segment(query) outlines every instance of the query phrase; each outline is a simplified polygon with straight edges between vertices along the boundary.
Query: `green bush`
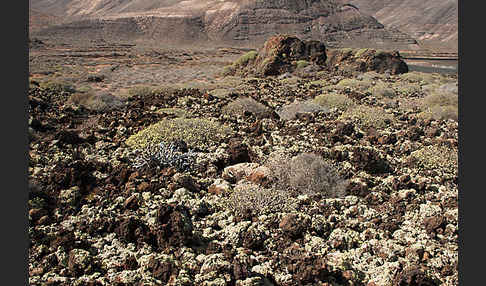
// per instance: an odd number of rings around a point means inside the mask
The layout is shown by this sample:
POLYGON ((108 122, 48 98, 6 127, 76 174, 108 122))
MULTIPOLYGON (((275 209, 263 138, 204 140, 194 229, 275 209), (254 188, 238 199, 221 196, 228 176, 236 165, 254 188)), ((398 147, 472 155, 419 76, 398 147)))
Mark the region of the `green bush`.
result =
POLYGON ((410 82, 417 83, 425 83, 429 84, 433 83, 437 81, 435 76, 429 73, 417 72, 418 71, 414 71, 405 73, 399 75, 400 79, 406 80, 410 82))
POLYGON ((317 96, 314 100, 314 102, 322 106, 324 106, 331 109, 332 108, 336 108, 340 110, 344 111, 351 107, 355 105, 355 104, 352 99, 348 98, 347 96, 343 94, 338 94, 333 93, 329 94, 324 94, 317 96))
POLYGON ((184 140, 189 146, 194 147, 204 148, 213 142, 217 142, 221 139, 227 136, 232 132, 230 128, 208 119, 192 118, 176 118, 174 119, 165 119, 157 123, 152 125, 141 131, 131 136, 126 140, 126 144, 133 149, 145 148, 147 145, 158 144, 161 142, 172 142, 178 140, 184 140))
POLYGON ((254 60, 257 56, 259 54, 255 51, 250 51, 243 55, 234 62, 234 67, 242 67, 246 66, 249 62, 254 60))
POLYGON ((300 60, 296 62, 296 68, 299 69, 303 68, 309 65, 310 63, 308 61, 304 60, 300 60))
POLYGON ((376 107, 371 107, 363 105, 358 105, 353 108, 346 110, 337 120, 350 120, 357 121, 362 128, 367 129, 371 128, 378 129, 384 128, 391 123, 392 123, 394 118, 393 115, 386 113, 383 109, 376 107))

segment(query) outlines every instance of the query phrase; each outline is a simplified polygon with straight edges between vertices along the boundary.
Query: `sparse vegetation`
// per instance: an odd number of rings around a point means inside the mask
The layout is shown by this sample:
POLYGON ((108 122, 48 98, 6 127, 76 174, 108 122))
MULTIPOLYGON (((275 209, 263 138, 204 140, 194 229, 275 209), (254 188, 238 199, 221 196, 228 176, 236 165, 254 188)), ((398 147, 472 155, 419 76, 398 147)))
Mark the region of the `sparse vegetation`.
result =
POLYGON ((282 120, 292 120, 296 118, 298 114, 307 113, 327 112, 329 110, 325 107, 317 104, 310 100, 306 101, 296 101, 293 103, 284 106, 277 111, 277 115, 278 114, 282 120))
POLYGON ((58 80, 48 80, 39 83, 39 87, 43 89, 47 89, 56 92, 74 92, 75 90, 73 86, 69 83, 64 81, 58 80))
POLYGON ((358 90, 363 91, 369 88, 372 84, 372 82, 368 80, 359 80, 351 78, 347 78, 342 80, 336 85, 336 88, 340 88, 341 89, 346 88, 350 88, 358 90))
POLYGON ((215 141, 223 138, 231 133, 231 129, 214 121, 207 119, 196 118, 192 119, 186 118, 177 118, 173 119, 165 119, 157 123, 152 125, 141 131, 131 136, 126 140, 126 144, 133 149, 144 148, 149 145, 154 144, 158 144, 161 142, 170 142, 178 140, 183 140, 190 146, 203 148, 215 141))
POLYGON ((345 189, 346 181, 339 176, 334 166, 320 157, 319 155, 311 153, 303 153, 291 158, 284 154, 278 153, 272 155, 266 163, 266 165, 272 172, 271 177, 277 189, 290 192, 294 194, 307 194, 312 195, 319 194, 327 198, 342 197, 345 193, 345 189))
POLYGON ((87 92, 85 93, 76 93, 72 94, 68 100, 68 104, 69 103, 82 106, 90 110, 99 111, 105 111, 117 108, 124 106, 123 101, 118 97, 114 95, 107 93, 97 93, 87 92))
POLYGON ((415 163, 422 168, 429 169, 457 170, 458 160, 458 155, 457 150, 446 146, 430 145, 431 146, 426 146, 410 154, 410 159, 415 163))
POLYGON ((361 56, 366 52, 369 50, 366 48, 362 48, 364 49, 358 49, 355 54, 355 57, 359 58, 361 56))
POLYGON ((253 114, 258 118, 263 116, 268 113, 269 109, 264 105, 254 99, 250 97, 241 97, 231 102, 222 109, 223 114, 230 115, 234 115, 239 114, 241 115, 246 112, 249 112, 253 114))
POLYGON ((403 80, 405 80, 414 83, 421 83, 430 84, 435 82, 436 80, 434 76, 432 75, 433 74, 414 71, 398 75, 403 80))
POLYGON ((246 66, 249 62, 254 60, 257 56, 259 54, 255 51, 249 51, 236 60, 233 65, 234 67, 235 68, 242 67, 246 66))
POLYGON ((136 86, 129 89, 128 92, 129 97, 140 96, 138 97, 143 97, 151 95, 153 93, 154 89, 153 87, 142 85, 138 86, 136 86))
POLYGON ((172 115, 176 117, 186 117, 191 114, 187 111, 183 109, 179 108, 162 108, 157 110, 157 113, 172 115))
POLYGON ((423 98, 422 103, 422 112, 418 115, 423 118, 442 119, 449 119, 458 120, 458 98, 457 94, 445 92, 435 91, 423 98))
POLYGON ((296 200, 288 192, 284 192, 273 188, 264 188, 258 185, 251 183, 246 183, 244 184, 238 184, 228 197, 224 199, 224 204, 238 216, 246 217, 251 216, 256 216, 278 212, 289 212, 296 209, 296 200))
POLYGON ((392 83, 392 87, 397 93, 405 95, 413 95, 421 92, 421 87, 419 84, 415 83, 408 83, 399 81, 392 83))
POLYGON ((297 69, 301 69, 309 65, 310 63, 308 61, 304 60, 300 60, 296 62, 296 67, 297 69))
POLYGON ((367 129, 373 128, 376 129, 380 129, 384 128, 394 121, 393 115, 386 113, 383 109, 376 107, 371 107, 363 105, 358 105, 354 107, 345 111, 338 119, 341 120, 350 120, 357 121, 362 128, 367 129))
POLYGON ((377 97, 380 98, 393 98, 396 96, 396 92, 386 84, 382 82, 378 82, 376 85, 372 86, 369 90, 372 94, 372 95, 377 97))
POLYGON ((132 160, 133 166, 137 169, 146 169, 163 168, 174 167, 178 171, 182 172, 190 170, 192 168, 195 161, 196 155, 192 150, 184 150, 177 144, 173 142, 168 143, 162 142, 156 145, 148 145, 143 149, 134 151, 132 160))
POLYGON ((355 105, 355 104, 352 99, 343 94, 329 93, 331 94, 324 94, 317 96, 314 100, 318 105, 324 106, 331 109, 332 108, 336 108, 342 111, 344 111, 351 107, 355 105))

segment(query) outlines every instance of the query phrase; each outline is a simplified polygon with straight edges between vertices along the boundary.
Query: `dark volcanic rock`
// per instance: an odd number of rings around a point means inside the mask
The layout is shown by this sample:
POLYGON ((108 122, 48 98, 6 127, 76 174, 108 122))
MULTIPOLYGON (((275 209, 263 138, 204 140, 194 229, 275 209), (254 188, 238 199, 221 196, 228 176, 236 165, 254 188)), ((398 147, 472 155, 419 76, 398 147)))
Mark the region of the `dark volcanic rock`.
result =
POLYGON ((425 286, 435 286, 440 284, 425 275, 424 271, 417 267, 410 267, 402 271, 395 277, 394 286, 404 286, 408 285, 425 286))
POLYGON ((389 72, 392 74, 400 74, 408 72, 408 65, 402 60, 398 51, 390 52, 379 51, 372 49, 363 49, 359 50, 345 49, 337 49, 333 50, 329 50, 327 53, 328 58, 327 63, 328 68, 332 70, 348 70, 360 72, 374 71, 380 73, 389 72))
POLYGON ((318 41, 303 41, 294 36, 284 35, 278 35, 270 38, 266 41, 263 47, 259 51, 254 63, 254 66, 256 73, 264 76, 281 74, 294 71, 296 69, 298 61, 304 61, 318 65, 324 65, 326 61, 326 48, 324 44, 318 41))
POLYGON ((154 231, 156 236, 158 247, 163 248, 174 246, 180 246, 188 242, 192 237, 193 228, 189 211, 184 206, 169 204, 162 204, 157 211, 157 221, 158 227, 154 231))
POLYGON ((175 266, 172 261, 166 261, 158 260, 154 258, 152 258, 149 262, 147 266, 151 270, 152 274, 155 278, 160 280, 166 284, 169 280, 171 275, 177 275, 178 271, 178 270, 175 266))

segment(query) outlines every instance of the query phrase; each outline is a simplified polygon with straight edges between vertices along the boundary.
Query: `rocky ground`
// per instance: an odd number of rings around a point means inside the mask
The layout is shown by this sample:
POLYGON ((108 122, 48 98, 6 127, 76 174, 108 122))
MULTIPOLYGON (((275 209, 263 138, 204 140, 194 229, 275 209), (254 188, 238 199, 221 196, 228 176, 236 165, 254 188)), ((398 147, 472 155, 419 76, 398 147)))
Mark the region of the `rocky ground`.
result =
POLYGON ((89 60, 98 64, 107 59, 106 68, 125 60, 123 76, 112 70, 99 79, 87 75, 98 75, 99 71, 77 62, 84 57, 65 57, 62 61, 38 42, 31 55, 31 85, 29 89, 29 284, 35 285, 458 285, 458 268, 457 102, 455 112, 439 104, 432 105, 431 94, 445 94, 457 97, 457 75, 411 73, 397 74, 327 69, 317 71, 304 67, 282 75, 263 77, 222 76, 219 71, 242 53, 177 51, 147 54, 131 50, 120 57, 103 55, 89 60), (159 156, 143 157, 136 151, 138 136, 158 122, 205 122, 201 131, 186 126, 190 133, 182 143, 177 134, 163 133, 176 139, 171 146, 164 145, 159 156), (332 176, 327 192, 310 192, 309 178, 316 174, 303 167, 294 167, 295 160, 273 160, 275 153, 294 158, 310 152, 325 161, 332 176), (165 77, 155 78, 145 77, 151 68, 129 69, 131 59, 166 60, 165 77), (93 91, 109 92, 102 108, 72 99, 86 85, 93 91), (204 72, 208 77, 197 84, 190 78, 182 78, 183 86, 163 80, 177 74, 180 69, 204 72), (299 173, 305 188, 285 188, 282 168, 299 173), (140 78, 154 84, 165 83, 163 88, 125 93, 140 78), (45 83, 57 77, 69 81, 71 87, 45 83), (188 58, 209 60, 206 66, 192 63, 188 58), (317 100, 332 93, 336 101, 317 100), (77 65, 88 72, 76 75, 77 65))

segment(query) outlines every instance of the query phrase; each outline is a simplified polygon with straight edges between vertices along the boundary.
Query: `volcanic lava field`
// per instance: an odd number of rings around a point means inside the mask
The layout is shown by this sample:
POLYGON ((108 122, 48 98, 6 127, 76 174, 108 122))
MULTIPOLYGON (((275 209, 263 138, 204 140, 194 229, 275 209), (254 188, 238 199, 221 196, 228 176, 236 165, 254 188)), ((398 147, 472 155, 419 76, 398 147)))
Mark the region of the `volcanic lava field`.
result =
POLYGON ((29 285, 424 285, 458 285, 458 169, 457 74, 424 73, 413 71, 401 73, 379 70, 359 71, 348 65, 363 58, 375 60, 386 53, 381 51, 341 49, 330 66, 332 50, 327 49, 327 62, 319 65, 303 60, 297 61, 291 71, 273 75, 251 74, 252 64, 262 52, 228 47, 174 47, 98 41, 75 45, 36 39, 31 41, 29 57, 29 258, 29 285))

